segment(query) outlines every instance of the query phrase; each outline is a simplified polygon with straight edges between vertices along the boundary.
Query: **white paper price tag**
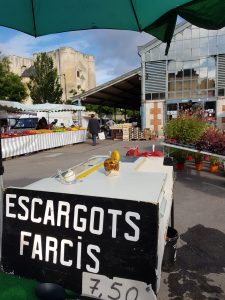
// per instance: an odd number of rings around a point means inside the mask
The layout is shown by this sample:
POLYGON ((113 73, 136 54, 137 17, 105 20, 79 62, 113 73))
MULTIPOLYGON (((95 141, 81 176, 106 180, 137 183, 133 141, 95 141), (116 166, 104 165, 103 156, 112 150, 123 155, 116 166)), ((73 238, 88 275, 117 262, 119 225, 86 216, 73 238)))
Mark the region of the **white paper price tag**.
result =
POLYGON ((85 296, 92 297, 104 300, 157 300, 156 296, 151 286, 143 282, 127 279, 115 277, 111 279, 103 275, 96 274, 85 272, 83 272, 82 277, 82 295, 85 296))

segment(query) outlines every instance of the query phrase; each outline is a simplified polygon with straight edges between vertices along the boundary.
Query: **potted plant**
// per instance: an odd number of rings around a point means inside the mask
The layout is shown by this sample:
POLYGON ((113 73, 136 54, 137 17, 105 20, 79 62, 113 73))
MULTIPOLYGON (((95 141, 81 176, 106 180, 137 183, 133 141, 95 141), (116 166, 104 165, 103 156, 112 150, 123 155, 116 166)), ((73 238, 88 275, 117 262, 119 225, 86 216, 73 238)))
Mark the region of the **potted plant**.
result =
POLYGON ((203 168, 203 159, 204 155, 201 153, 195 153, 194 156, 195 164, 195 168, 197 171, 201 171, 203 168))
POLYGON ((213 127, 209 127, 197 141, 196 140, 195 146, 197 150, 201 151, 205 151, 222 155, 225 155, 225 139, 223 131, 217 128, 213 127))
POLYGON ((172 158, 173 156, 177 164, 177 170, 182 171, 184 170, 184 165, 186 160, 187 152, 183 150, 177 149, 172 152, 172 158))
POLYGON ((212 173, 216 173, 218 170, 220 162, 218 158, 214 156, 210 156, 209 158, 210 166, 210 172, 212 173))
POLYGON ((176 140, 178 144, 184 145, 189 147, 191 148, 193 147, 195 142, 198 141, 203 134, 207 128, 207 123, 203 120, 197 117, 196 115, 188 116, 186 116, 182 115, 175 119, 171 119, 166 125, 164 129, 166 139, 172 140, 176 140))

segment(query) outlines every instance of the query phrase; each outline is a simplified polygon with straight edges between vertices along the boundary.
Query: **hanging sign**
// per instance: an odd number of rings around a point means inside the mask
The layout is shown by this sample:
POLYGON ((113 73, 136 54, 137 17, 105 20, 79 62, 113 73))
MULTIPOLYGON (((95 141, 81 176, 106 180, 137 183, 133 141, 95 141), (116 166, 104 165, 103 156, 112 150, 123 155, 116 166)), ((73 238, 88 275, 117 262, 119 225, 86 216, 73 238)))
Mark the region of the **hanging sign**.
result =
MULTIPOLYGON (((148 203, 135 201, 58 193, 37 191, 15 188, 7 188, 4 195, 3 219, 2 256, 2 265, 5 272, 45 282, 52 282, 57 283, 78 293, 91 294, 93 283, 103 278, 108 278, 106 286, 110 289, 112 294, 123 285, 123 289, 120 293, 125 295, 136 294, 137 286, 130 286, 129 280, 138 282, 138 286, 145 286, 146 291, 155 290, 156 286, 157 251, 158 233, 158 206, 148 203), (117 278, 114 283, 113 278, 117 278), (133 291, 128 290, 133 287, 133 291)), ((99 294, 109 295, 104 289, 99 294)), ((140 290, 138 294, 144 294, 140 290)), ((114 299, 112 295, 110 299, 114 299)))

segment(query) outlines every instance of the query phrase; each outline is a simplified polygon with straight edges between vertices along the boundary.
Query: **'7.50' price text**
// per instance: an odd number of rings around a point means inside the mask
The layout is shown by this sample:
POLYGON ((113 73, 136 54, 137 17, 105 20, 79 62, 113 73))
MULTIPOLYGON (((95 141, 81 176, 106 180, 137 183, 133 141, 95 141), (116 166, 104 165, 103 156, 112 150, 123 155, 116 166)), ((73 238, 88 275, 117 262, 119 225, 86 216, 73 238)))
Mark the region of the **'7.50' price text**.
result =
POLYGON ((151 285, 147 285, 146 283, 138 281, 127 279, 115 277, 111 279, 103 275, 95 274, 91 273, 83 272, 82 281, 82 295, 92 297, 103 300, 155 300, 157 299, 155 294, 151 287, 151 285))

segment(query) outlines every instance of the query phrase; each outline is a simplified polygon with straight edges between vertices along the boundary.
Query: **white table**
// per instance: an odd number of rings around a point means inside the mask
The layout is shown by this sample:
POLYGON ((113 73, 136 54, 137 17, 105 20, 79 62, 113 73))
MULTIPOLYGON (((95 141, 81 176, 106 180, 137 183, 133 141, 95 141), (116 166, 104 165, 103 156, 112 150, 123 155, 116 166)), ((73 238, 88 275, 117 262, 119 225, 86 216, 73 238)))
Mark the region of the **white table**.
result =
POLYGON ((56 176, 42 179, 23 188, 8 188, 5 193, 3 231, 3 269, 6 265, 15 274, 43 281, 52 281, 56 282, 85 295, 99 297, 89 286, 98 281, 103 300, 105 295, 115 293, 115 288, 121 289, 121 294, 125 295, 132 290, 142 294, 140 299, 147 300, 155 300, 160 286, 162 260, 165 246, 165 238, 169 222, 173 195, 173 166, 163 166, 163 157, 142 157, 133 162, 120 162, 120 172, 118 176, 110 177, 106 175, 104 168, 100 165, 107 157, 95 157, 94 159, 72 168, 77 174, 87 172, 87 176, 72 184, 65 184, 56 176), (92 172, 96 166, 100 166, 92 172))

